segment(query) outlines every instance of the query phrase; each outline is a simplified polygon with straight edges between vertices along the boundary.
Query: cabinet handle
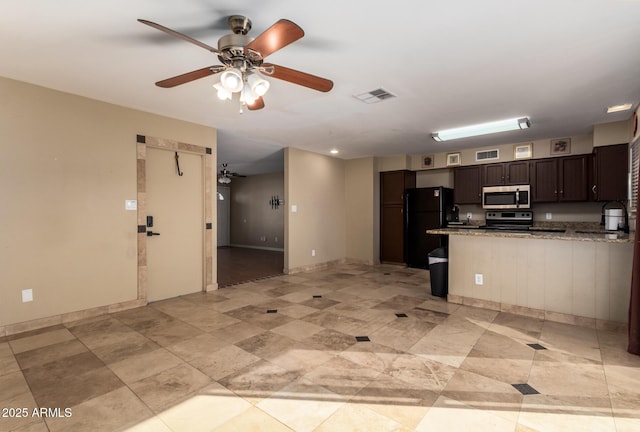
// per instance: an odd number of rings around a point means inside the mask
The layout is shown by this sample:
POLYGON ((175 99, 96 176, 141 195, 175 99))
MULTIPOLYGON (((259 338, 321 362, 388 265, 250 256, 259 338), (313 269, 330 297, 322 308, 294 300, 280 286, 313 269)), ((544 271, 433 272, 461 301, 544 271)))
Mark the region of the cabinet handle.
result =
POLYGON ((557 195, 558 193, 558 191, 556 190, 554 190, 554 195, 557 195))
POLYGON ((595 196, 596 192, 596 185, 593 185, 592 190, 592 191, 595 196))

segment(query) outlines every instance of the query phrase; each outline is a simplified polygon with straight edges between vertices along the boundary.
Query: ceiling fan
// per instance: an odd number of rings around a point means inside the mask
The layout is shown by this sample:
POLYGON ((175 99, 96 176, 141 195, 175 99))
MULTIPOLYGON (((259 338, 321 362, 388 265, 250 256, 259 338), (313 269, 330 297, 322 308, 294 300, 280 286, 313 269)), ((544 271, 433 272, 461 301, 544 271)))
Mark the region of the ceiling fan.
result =
POLYGON ((241 175, 237 173, 233 172, 231 172, 227 169, 228 165, 227 163, 223 163, 222 165, 222 169, 219 174, 218 178, 218 182, 222 184, 227 184, 231 182, 231 178, 234 177, 246 177, 245 175, 241 175))
POLYGON ((233 32, 220 38, 216 48, 156 23, 141 18, 137 21, 194 44, 216 54, 222 64, 207 67, 156 82, 157 87, 170 88, 215 74, 220 74, 220 83, 214 84, 220 99, 231 99, 234 94, 239 94, 240 103, 252 111, 264 108, 263 97, 270 84, 259 75, 275 78, 323 92, 332 90, 333 82, 327 79, 271 63, 264 63, 264 58, 303 37, 305 32, 296 24, 286 19, 281 19, 255 38, 248 36, 252 23, 247 17, 239 15, 233 15, 228 18, 229 26, 233 32))

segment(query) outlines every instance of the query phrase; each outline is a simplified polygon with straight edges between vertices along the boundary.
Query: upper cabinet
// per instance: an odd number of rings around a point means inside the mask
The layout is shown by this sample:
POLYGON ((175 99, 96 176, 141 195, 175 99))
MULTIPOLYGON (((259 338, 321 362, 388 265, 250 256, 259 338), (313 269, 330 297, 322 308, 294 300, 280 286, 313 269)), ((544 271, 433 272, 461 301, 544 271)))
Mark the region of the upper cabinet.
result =
POLYGON ((588 179, 590 155, 578 155, 573 156, 535 160, 530 162, 531 174, 532 202, 557 202, 588 201, 588 179))
POLYGON ((454 169, 454 202, 457 204, 481 204, 481 170, 479 165, 474 165, 470 166, 458 167, 454 169))
POLYGON ((519 161, 515 162, 498 163, 482 165, 482 186, 514 185, 519 184, 529 184, 530 180, 529 169, 529 161, 519 161))
POLYGON ((628 144, 621 144, 598 147, 594 148, 594 173, 591 188, 592 199, 599 201, 624 200, 628 199, 628 159, 629 155, 628 148, 628 144))
POLYGON ((416 184, 416 175, 415 171, 404 170, 380 172, 381 206, 390 205, 397 205, 402 206, 404 202, 404 194, 406 189, 414 188, 416 184))

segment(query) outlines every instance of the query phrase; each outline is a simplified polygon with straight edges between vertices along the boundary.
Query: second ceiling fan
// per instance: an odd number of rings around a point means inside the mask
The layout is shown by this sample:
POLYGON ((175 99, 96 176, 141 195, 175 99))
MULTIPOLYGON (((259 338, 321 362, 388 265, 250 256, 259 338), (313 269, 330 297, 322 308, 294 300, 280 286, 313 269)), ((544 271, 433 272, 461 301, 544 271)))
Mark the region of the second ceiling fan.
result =
POLYGON ((326 93, 332 89, 333 81, 303 72, 270 63, 264 63, 264 59, 271 54, 303 37, 305 32, 296 24, 284 18, 278 21, 254 39, 247 35, 252 25, 249 19, 240 15, 231 15, 227 22, 234 33, 220 37, 216 48, 156 23, 142 19, 138 21, 171 35, 192 43, 216 54, 222 65, 214 65, 156 82, 159 87, 170 88, 215 74, 220 74, 220 83, 213 85, 218 91, 218 97, 222 99, 231 99, 234 94, 239 94, 240 102, 252 111, 264 108, 263 97, 269 87, 268 81, 264 80, 260 75, 276 78, 326 93))

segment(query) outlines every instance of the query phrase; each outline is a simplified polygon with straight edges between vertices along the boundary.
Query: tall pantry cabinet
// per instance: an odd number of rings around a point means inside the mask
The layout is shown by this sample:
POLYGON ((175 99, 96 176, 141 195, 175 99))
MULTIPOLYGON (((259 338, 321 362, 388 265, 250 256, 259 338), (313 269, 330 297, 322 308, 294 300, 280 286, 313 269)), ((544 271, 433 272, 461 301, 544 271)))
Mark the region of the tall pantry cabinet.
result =
POLYGON ((380 204, 381 208, 380 217, 380 262, 405 263, 404 252, 404 239, 405 235, 404 230, 404 208, 405 190, 416 187, 416 173, 408 170, 399 170, 397 171, 380 172, 380 204))

